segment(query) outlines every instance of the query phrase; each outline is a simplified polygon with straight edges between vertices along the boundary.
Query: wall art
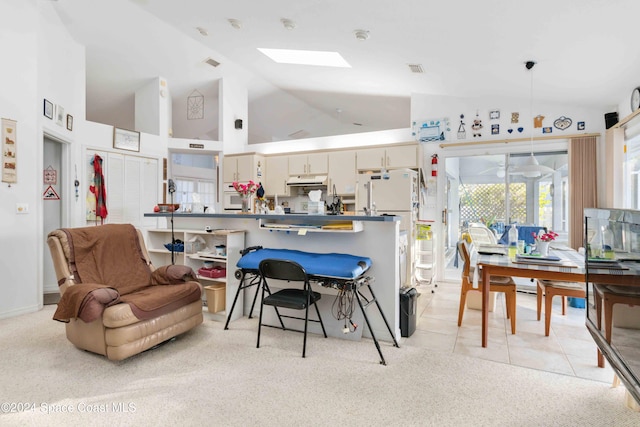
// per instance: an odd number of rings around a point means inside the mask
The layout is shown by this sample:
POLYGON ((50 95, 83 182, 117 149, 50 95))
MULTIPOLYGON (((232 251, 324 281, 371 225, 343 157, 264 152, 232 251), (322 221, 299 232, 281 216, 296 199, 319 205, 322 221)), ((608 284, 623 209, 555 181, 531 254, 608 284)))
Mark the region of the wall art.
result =
POLYGON ((498 124, 492 124, 491 127, 491 134, 494 135, 498 135, 500 131, 500 125, 498 124))
POLYGON ((534 117, 533 122, 534 128, 542 128, 543 126, 543 121, 545 117, 546 116, 540 115, 538 115, 534 117))
POLYGON ((43 172, 43 184, 53 185, 57 184, 57 170, 55 170, 50 164, 43 172))
POLYGON ((46 99, 44 99, 43 112, 44 116, 50 119, 53 119, 53 112, 54 108, 52 103, 46 99))
POLYGON ((491 120, 499 120, 500 118, 500 111, 496 109, 497 110, 491 110, 489 114, 490 121, 491 120))
POLYGON ((10 183, 17 183, 17 121, 3 118, 1 121, 2 129, 1 135, 2 139, 2 182, 10 183))
POLYGON ((542 132, 544 133, 542 134, 547 134, 552 133, 552 127, 548 126, 550 127, 543 127, 542 132))
POLYGON ((569 118, 564 116, 561 116, 554 121, 553 125, 558 129, 563 131, 567 129, 571 126, 572 122, 573 121, 569 118))
POLYGON ((67 130, 72 131, 73 129, 73 118, 71 115, 67 114, 66 121, 66 126, 67 130))
POLYGON ((63 122, 65 118, 64 107, 60 106, 61 105, 56 104, 56 124, 60 126, 63 126, 63 122))
POLYGON ((515 124, 518 123, 519 123, 519 112, 512 112, 511 115, 511 123, 515 124))
POLYGON ((438 119, 427 120, 418 122, 413 122, 413 130, 412 135, 420 142, 433 142, 449 140, 450 126, 448 118, 440 118, 438 119))
POLYGON ((140 152, 140 134, 139 132, 121 129, 114 127, 113 147, 124 150, 140 152))
POLYGON ((483 129, 482 121, 480 118, 478 112, 475 117, 471 126, 473 138, 482 136, 481 130, 483 129))
POLYGON ((461 114, 460 117, 460 122, 457 133, 457 138, 460 139, 465 139, 466 137, 466 133, 464 119, 464 114, 461 114))
POLYGON ((577 122, 577 130, 585 130, 585 122, 583 121, 579 121, 581 122, 577 122))

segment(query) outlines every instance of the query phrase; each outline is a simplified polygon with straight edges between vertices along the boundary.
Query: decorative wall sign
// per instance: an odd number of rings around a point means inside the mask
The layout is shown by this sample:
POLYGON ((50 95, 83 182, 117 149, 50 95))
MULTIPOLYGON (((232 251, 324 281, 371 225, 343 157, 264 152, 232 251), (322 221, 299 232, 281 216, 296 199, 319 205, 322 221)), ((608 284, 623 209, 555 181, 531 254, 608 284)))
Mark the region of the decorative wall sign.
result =
POLYGON ((511 115, 511 123, 515 123, 514 124, 519 122, 519 112, 512 112, 511 115))
POLYGON ((464 114, 461 114, 460 117, 460 123, 457 134, 457 138, 460 139, 465 139, 466 137, 466 135, 465 124, 463 120, 464 118, 464 114))
POLYGON ((194 89, 187 99, 187 120, 204 119, 204 96, 198 91, 194 89))
POLYGON ((538 115, 534 117, 533 122, 534 128, 539 128, 543 127, 543 121, 545 117, 546 116, 538 115))
POLYGON ((419 142, 429 142, 444 141, 449 139, 450 126, 448 118, 441 118, 439 119, 427 120, 420 122, 413 122, 414 131, 412 133, 419 142))
POLYGON ((43 172, 43 184, 53 185, 57 184, 57 172, 50 164, 43 172))
POLYGON ((482 121, 480 118, 478 112, 471 126, 473 138, 482 136, 481 131, 483 128, 482 121))
POLYGON ((556 128, 563 131, 567 129, 571 126, 572 122, 573 121, 569 118, 564 116, 562 116, 558 118, 553 123, 556 128))
POLYGON ((2 123, 2 130, 1 134, 2 140, 2 182, 13 183, 17 183, 17 156, 16 152, 17 146, 17 121, 3 118, 1 121, 2 123))
POLYGON ((43 200, 60 200, 59 196, 53 187, 50 184, 43 194, 43 200))
POLYGON ((140 134, 139 132, 121 129, 114 127, 113 147, 119 149, 140 152, 140 134))
POLYGON ((579 121, 581 122, 577 122, 577 130, 585 130, 585 122, 583 121, 579 121))
POLYGON ((44 116, 50 119, 53 119, 53 112, 54 108, 52 103, 46 99, 44 99, 43 112, 44 116))

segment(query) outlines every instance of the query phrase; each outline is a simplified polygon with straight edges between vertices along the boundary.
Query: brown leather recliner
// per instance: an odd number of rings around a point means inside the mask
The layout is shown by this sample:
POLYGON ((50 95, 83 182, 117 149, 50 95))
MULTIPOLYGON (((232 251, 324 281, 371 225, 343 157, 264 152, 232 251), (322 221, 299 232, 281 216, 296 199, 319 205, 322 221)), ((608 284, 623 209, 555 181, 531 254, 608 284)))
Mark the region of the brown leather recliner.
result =
POLYGON ((121 360, 144 351, 187 331, 203 322, 201 297, 202 289, 190 268, 183 266, 164 266, 157 269, 151 264, 141 232, 128 224, 109 224, 101 226, 61 229, 50 232, 47 241, 58 281, 61 298, 54 319, 66 322, 66 336, 76 347, 103 355, 112 360, 121 360))

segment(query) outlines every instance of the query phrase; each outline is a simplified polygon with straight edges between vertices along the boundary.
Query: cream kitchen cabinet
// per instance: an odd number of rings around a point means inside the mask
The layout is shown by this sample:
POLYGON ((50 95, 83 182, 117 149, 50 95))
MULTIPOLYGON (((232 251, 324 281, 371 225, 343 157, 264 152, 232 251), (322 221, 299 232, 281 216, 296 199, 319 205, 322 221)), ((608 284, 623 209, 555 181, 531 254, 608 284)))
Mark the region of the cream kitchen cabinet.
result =
POLYGON ((364 170, 379 170, 383 168, 389 169, 408 168, 416 168, 420 167, 420 163, 418 153, 418 144, 414 145, 406 145, 390 146, 378 148, 371 148, 358 151, 356 164, 359 171, 364 170))
POLYGON ((309 154, 301 154, 289 155, 289 174, 293 176, 304 175, 326 175, 328 172, 328 153, 311 153, 309 154))
POLYGON ((356 151, 339 151, 328 154, 328 185, 327 194, 333 194, 334 185, 338 195, 351 195, 355 194, 357 177, 356 164, 356 151))
POLYGON ((289 176, 289 156, 270 156, 265 158, 265 173, 262 181, 265 192, 265 196, 289 196, 289 189, 286 183, 289 176))
POLYGON ((236 181, 241 182, 247 182, 251 180, 255 182, 259 182, 263 179, 264 157, 256 154, 244 154, 240 155, 227 155, 223 157, 223 183, 231 183, 236 181))

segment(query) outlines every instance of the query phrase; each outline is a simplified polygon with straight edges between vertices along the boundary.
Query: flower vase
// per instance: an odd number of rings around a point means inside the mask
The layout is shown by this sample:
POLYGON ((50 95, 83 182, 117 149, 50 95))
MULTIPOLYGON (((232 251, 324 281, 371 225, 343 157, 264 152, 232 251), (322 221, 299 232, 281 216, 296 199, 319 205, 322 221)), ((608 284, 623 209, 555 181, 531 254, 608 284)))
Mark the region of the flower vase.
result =
POLYGON ((545 257, 548 256, 549 252, 549 246, 550 242, 546 241, 539 241, 537 244, 537 250, 540 255, 545 257))
POLYGON ((248 194, 242 194, 241 197, 241 208, 243 213, 245 213, 249 212, 250 200, 250 198, 248 194))

